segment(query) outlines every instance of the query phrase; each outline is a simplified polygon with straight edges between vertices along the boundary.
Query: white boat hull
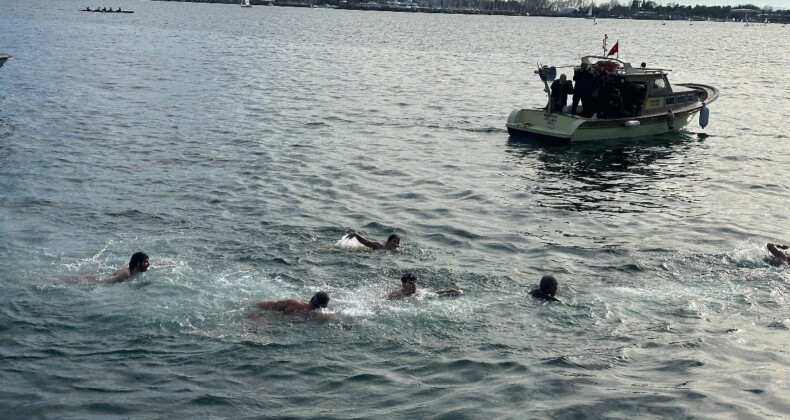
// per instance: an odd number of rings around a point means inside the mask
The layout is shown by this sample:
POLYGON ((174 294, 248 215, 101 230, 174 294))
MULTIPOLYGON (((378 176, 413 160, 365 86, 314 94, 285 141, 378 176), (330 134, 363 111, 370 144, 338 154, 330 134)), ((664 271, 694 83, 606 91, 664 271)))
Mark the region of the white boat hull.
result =
POLYGON ((542 109, 518 109, 511 112, 506 125, 510 136, 524 136, 540 139, 578 142, 583 141, 649 136, 661 134, 679 130, 686 126, 690 123, 697 111, 689 112, 682 115, 676 115, 673 127, 669 127, 666 116, 657 116, 649 118, 625 118, 609 120, 591 120, 582 117, 567 114, 549 113, 542 109), (639 125, 627 124, 631 121, 639 121, 639 125), (585 124, 590 122, 598 122, 598 124, 585 124))

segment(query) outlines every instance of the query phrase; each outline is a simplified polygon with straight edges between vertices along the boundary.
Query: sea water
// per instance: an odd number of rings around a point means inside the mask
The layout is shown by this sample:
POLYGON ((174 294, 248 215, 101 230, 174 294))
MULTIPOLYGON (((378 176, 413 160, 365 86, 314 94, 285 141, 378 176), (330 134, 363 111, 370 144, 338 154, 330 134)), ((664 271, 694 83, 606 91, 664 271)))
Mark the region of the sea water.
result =
POLYGON ((769 265, 765 243, 790 241, 786 220, 790 158, 786 129, 790 111, 783 68, 788 59, 786 27, 599 19, 596 26, 582 19, 396 13, 124 0, 113 4, 135 14, 80 13, 90 3, 32 1, 4 3, 0 12, 0 51, 15 56, 0 71, 0 402, 3 418, 264 418, 275 417, 388 418, 514 418, 639 417, 771 418, 788 416, 789 270, 769 265), (503 125, 511 109, 545 103, 536 64, 573 65, 581 55, 600 53, 603 35, 619 43, 620 59, 672 70, 669 81, 711 84, 722 90, 704 130, 693 124, 680 133, 646 139, 545 147, 510 139, 503 125), (258 299, 308 298, 320 289, 332 297, 324 316, 308 318, 256 311, 258 299), (68 276, 107 275, 126 263, 136 250, 150 255, 150 271, 117 285, 64 281, 68 276), (408 271, 416 275, 420 289, 462 288, 460 298, 384 300, 408 271), (334 245, 351 229, 380 242, 394 232, 403 238, 398 252, 357 252, 334 245), (527 297, 544 273, 558 276, 560 304, 546 304, 527 297))

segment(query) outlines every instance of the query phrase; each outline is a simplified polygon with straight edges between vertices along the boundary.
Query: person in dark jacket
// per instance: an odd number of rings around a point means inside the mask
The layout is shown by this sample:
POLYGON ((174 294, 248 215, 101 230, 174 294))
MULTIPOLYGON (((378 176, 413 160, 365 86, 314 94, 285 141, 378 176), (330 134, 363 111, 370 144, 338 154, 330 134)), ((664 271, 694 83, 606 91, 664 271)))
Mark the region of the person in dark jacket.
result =
POLYGON ((573 87, 572 82, 568 80, 565 74, 561 74, 559 79, 556 80, 552 83, 551 88, 552 108, 551 112, 562 112, 563 108, 567 105, 567 101, 568 95, 573 93, 573 87))
POLYGON ((591 87, 590 109, 588 111, 586 102, 584 105, 585 116, 591 117, 596 114, 598 118, 602 118, 607 104, 608 88, 608 71, 603 70, 596 74, 595 79, 591 87))
POLYGON ((608 99, 606 111, 604 113, 604 118, 621 118, 626 117, 632 115, 626 111, 622 97, 619 89, 615 88, 612 91, 608 99))
POLYGON ((586 107, 591 106, 589 100, 591 92, 591 88, 594 77, 588 64, 583 62, 580 67, 574 70, 574 75, 573 80, 575 83, 572 100, 572 106, 571 113, 577 116, 578 106, 581 100, 583 108, 583 112, 586 107))

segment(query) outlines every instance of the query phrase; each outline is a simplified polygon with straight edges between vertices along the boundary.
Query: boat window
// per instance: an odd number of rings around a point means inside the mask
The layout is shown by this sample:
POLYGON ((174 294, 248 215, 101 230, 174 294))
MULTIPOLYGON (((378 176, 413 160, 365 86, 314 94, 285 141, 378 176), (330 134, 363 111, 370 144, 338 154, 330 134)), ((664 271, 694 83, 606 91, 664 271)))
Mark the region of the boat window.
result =
POLYGON ((692 94, 688 96, 688 100, 691 102, 693 102, 697 100, 697 98, 695 94, 692 94))
POLYGON ((663 79, 657 79, 654 79, 652 89, 665 89, 666 87, 665 83, 663 79))
MULTIPOLYGON (((665 98, 665 104, 668 105, 673 105, 675 102, 675 97, 671 97, 669 96, 665 98)), ((683 101, 678 101, 681 102, 683 101)))

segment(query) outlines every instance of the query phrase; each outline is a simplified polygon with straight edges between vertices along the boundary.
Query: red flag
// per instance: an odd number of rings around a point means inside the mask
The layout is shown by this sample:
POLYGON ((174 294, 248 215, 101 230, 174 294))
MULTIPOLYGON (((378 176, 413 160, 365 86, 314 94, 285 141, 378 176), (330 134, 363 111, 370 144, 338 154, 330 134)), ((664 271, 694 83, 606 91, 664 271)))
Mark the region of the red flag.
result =
POLYGON ((620 41, 616 42, 609 52, 608 51, 607 57, 618 53, 618 50, 619 42, 620 41))

